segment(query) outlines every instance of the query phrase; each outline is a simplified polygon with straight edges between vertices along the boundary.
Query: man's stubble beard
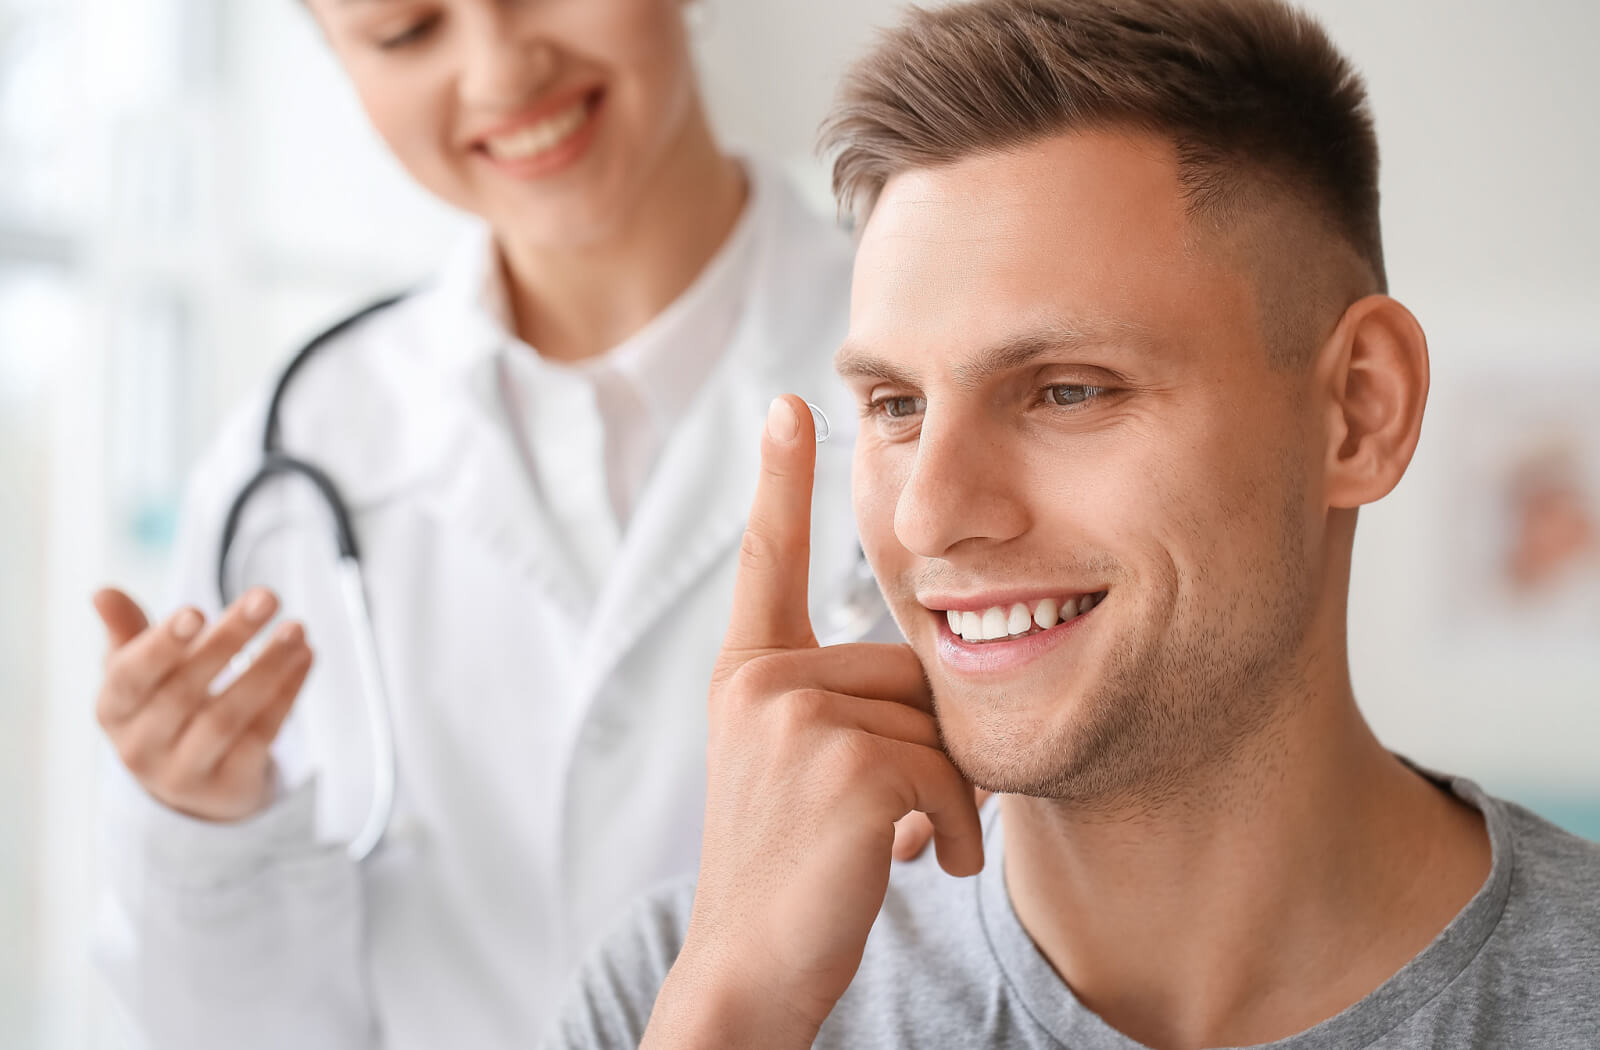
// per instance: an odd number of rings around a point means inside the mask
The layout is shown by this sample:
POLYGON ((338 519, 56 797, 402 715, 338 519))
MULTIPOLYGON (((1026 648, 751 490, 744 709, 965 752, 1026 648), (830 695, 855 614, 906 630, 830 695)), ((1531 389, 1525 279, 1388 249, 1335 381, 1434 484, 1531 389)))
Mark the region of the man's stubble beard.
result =
MULTIPOLYGON (((970 734, 947 734, 945 717, 939 719, 947 754, 969 781, 994 792, 1060 800, 1083 814, 1155 811, 1187 797, 1208 771, 1235 763, 1248 746, 1270 740, 1302 673, 1298 659, 1314 613, 1315 587, 1306 559, 1299 486, 1293 486, 1276 521, 1281 536, 1277 548, 1241 570, 1245 585, 1223 591, 1204 573, 1180 590, 1172 573, 1157 591, 1177 595, 1165 632, 1156 609, 1109 648, 1095 688, 1072 703, 1080 710, 1066 721, 1045 728, 1018 718, 1007 696, 968 696, 964 702, 974 729, 970 734)), ((935 687, 936 713, 943 704, 935 687)))

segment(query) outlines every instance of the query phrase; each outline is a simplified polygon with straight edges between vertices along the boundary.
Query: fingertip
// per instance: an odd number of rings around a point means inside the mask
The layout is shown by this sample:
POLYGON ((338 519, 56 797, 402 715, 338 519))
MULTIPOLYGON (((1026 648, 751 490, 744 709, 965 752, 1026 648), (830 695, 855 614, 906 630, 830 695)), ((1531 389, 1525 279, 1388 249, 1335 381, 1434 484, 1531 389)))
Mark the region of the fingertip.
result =
POLYGON ((920 851, 920 844, 912 843, 913 833, 902 817, 902 821, 896 823, 892 851, 893 860, 904 862, 913 859, 920 851))
POLYGON ((113 587, 103 587, 92 595, 91 602, 114 646, 119 647, 138 635, 148 626, 148 621, 139 606, 123 592, 113 587))
POLYGON ((953 841, 948 837, 935 835, 935 846, 937 857, 941 867, 947 874, 959 878, 971 877, 982 872, 985 863, 982 837, 969 840, 953 841))
POLYGON ((770 404, 766 422, 766 433, 772 440, 781 445, 793 444, 800 433, 800 418, 792 402, 792 395, 784 395, 776 398, 770 404))
POLYGON ((204 625, 205 617, 200 611, 192 607, 187 607, 175 613, 169 622, 169 628, 173 636, 181 642, 188 642, 196 636, 204 625))
POLYGON ((264 623, 278 609, 278 599, 274 592, 265 587, 256 586, 252 588, 240 598, 237 605, 248 619, 257 623, 264 623))

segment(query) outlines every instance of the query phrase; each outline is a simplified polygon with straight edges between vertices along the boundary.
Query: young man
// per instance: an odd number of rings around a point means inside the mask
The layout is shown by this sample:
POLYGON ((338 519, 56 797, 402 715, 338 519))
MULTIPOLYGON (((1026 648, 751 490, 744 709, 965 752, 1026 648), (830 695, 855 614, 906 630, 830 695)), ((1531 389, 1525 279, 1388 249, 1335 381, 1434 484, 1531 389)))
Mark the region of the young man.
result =
POLYGON ((1346 664, 1346 602, 1357 507, 1383 497, 1402 477, 1418 440, 1428 385, 1427 343, 1414 317, 1384 292, 1374 135, 1361 83, 1314 23, 1273 0, 985 0, 915 15, 851 76, 829 131, 840 198, 863 216, 849 337, 836 362, 864 405, 853 483, 862 541, 910 647, 815 647, 804 609, 813 451, 809 418, 793 398, 772 406, 727 640, 711 690, 710 793, 698 891, 653 902, 590 969, 555 1041, 578 1047, 1002 1046, 1100 1048, 1592 1047, 1600 1043, 1600 851, 1460 779, 1425 773, 1383 749, 1358 712, 1346 664), (932 816, 941 867, 925 862, 890 871, 892 822, 911 809, 932 816), (983 829, 967 782, 1004 794, 983 829))

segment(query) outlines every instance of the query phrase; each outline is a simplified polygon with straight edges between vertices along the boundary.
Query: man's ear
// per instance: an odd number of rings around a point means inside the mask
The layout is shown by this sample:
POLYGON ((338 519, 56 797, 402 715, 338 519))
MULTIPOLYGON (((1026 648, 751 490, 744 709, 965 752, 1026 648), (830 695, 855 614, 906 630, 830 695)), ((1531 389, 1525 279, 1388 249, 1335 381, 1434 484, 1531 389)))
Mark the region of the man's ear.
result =
POLYGON ((1327 505, 1337 508, 1354 508, 1378 500, 1392 490, 1406 471, 1418 442, 1430 381, 1430 371, 1426 337, 1416 319, 1404 305, 1385 295, 1369 295, 1348 307, 1321 355, 1319 386, 1329 397, 1327 457, 1325 475, 1327 505))

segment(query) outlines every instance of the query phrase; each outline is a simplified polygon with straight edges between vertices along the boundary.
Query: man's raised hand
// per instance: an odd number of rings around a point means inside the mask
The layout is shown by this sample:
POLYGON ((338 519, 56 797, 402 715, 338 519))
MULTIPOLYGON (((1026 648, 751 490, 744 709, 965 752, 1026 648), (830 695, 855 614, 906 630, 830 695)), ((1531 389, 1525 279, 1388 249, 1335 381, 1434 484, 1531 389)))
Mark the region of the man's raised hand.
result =
POLYGON ((761 472, 740 555, 732 616, 709 697, 708 798, 699 882, 686 943, 658 999, 645 1046, 807 1046, 853 977, 887 888, 897 820, 915 809, 928 815, 940 864, 953 875, 972 875, 982 868, 981 829, 972 790, 941 749, 922 667, 908 646, 863 644, 818 648, 807 611, 811 499, 816 455, 813 422, 802 400, 788 395, 773 402, 762 443, 761 472))

